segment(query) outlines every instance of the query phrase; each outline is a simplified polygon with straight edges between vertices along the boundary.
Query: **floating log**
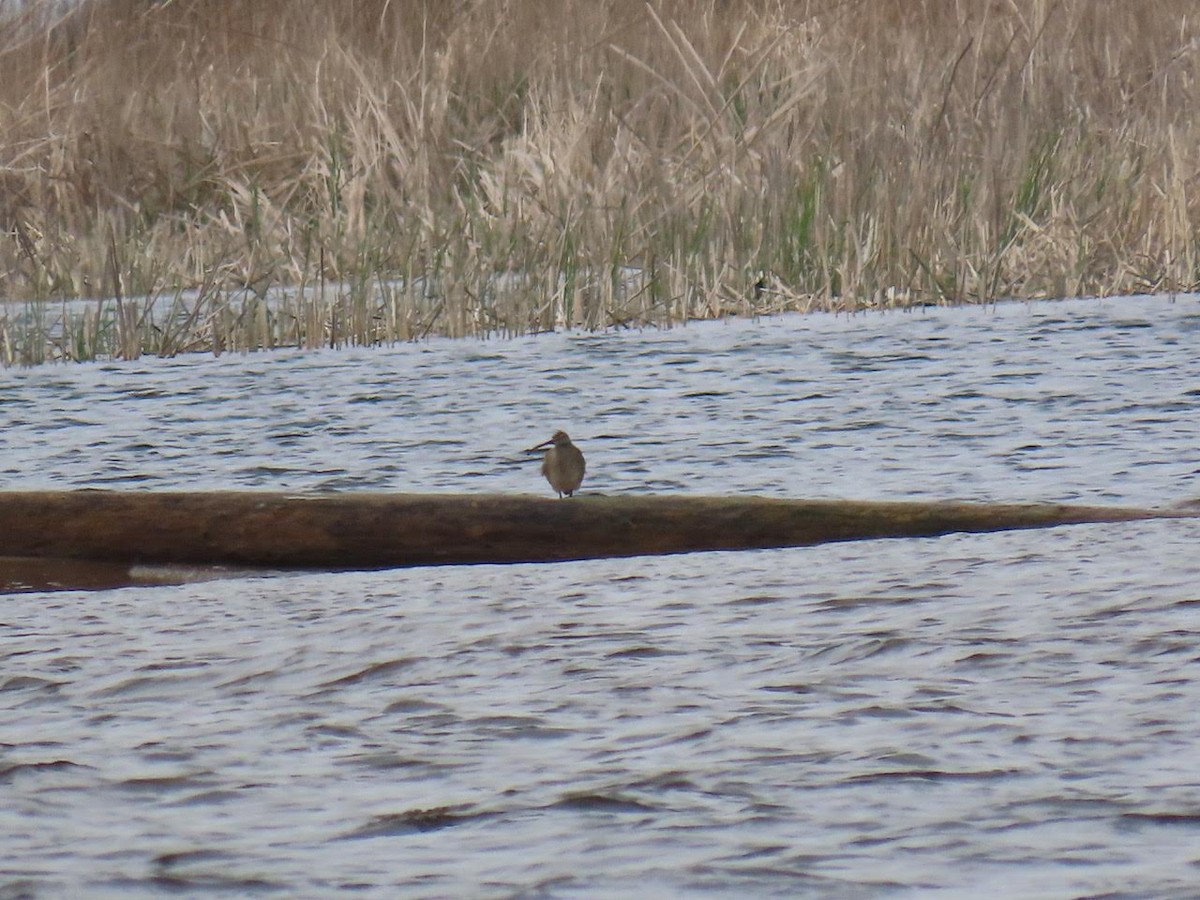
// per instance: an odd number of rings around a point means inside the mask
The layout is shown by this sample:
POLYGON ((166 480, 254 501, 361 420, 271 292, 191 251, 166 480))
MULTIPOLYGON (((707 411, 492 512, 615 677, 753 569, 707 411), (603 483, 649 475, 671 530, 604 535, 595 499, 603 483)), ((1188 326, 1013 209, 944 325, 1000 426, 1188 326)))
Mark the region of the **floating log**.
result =
POLYGON ((0 552, 9 557, 85 561, 108 566, 173 566, 348 570, 448 564, 535 562, 708 551, 790 547, 862 539, 914 537, 1165 518, 1195 517, 1197 512, 1043 504, 999 504, 943 502, 879 502, 672 495, 586 495, 565 500, 519 495, 403 494, 356 493, 305 495, 259 492, 122 492, 83 490, 74 492, 0 492, 0 552))

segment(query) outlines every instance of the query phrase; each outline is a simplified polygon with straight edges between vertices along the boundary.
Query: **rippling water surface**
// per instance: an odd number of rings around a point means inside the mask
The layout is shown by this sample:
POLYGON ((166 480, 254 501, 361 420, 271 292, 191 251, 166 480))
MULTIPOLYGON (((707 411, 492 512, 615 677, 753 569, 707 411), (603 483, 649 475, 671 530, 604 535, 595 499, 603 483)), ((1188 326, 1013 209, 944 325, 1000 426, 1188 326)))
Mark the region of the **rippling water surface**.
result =
MULTIPOLYGON (((209 584, 0 597, 0 897, 323 896, 350 889, 360 896, 969 896, 1194 896, 1200 883, 1200 563, 1198 522, 1157 521, 934 539, 863 542, 790 550, 534 565, 233 579, 209 584)), ((588 454, 590 492, 760 493, 775 496, 1067 501, 1158 506, 1197 496, 1200 302, 1132 299, 691 326, 677 331, 416 345, 376 351, 201 358, 0 372, 4 413, 0 488, 77 487, 546 492, 522 449, 565 427, 588 454)))

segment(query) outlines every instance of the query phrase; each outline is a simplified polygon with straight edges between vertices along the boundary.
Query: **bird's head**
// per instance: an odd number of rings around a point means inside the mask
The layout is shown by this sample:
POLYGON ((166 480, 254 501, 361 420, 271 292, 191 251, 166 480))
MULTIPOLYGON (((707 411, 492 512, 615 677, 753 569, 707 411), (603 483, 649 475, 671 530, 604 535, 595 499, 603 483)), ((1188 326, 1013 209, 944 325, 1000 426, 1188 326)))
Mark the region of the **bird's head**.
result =
POLYGON ((543 450, 548 448, 552 445, 556 447, 569 446, 572 444, 567 432, 559 430, 554 433, 551 438, 530 448, 525 452, 530 453, 543 450))

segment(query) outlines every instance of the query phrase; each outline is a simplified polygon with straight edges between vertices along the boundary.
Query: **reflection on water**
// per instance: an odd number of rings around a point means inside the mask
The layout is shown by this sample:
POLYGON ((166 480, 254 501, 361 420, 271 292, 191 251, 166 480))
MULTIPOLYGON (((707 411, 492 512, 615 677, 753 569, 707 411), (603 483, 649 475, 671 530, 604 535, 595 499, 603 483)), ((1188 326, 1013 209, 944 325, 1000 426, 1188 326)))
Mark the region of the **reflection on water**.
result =
MULTIPOLYGON (((756 552, 529 566, 451 568, 230 580, 197 585, 6 597, 0 619, 1 895, 124 897, 173 893, 318 896, 350 889, 367 896, 632 895, 873 896, 893 890, 958 893, 1187 895, 1196 881, 1200 793, 1191 757, 1200 737, 1198 524, 1164 521, 756 552)), ((1028 500, 1164 505, 1198 494, 1200 365, 1192 352, 1200 311, 1193 298, 1004 307, 856 318, 802 317, 648 333, 417 345, 376 352, 292 354, 2 372, 5 416, 2 486, 546 492, 536 466, 519 452, 562 426, 589 455, 585 491, 755 492, 782 496, 1028 500)))

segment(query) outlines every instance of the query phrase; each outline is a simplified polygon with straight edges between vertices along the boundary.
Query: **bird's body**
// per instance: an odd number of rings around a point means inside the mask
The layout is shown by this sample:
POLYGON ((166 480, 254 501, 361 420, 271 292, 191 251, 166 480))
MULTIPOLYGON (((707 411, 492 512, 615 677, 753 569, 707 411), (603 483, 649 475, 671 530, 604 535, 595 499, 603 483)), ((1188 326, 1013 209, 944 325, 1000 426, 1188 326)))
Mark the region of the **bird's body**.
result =
POLYGON ((564 496, 569 497, 580 487, 586 470, 586 464, 583 454, 571 441, 567 433, 558 430, 550 439, 532 448, 530 452, 535 452, 547 447, 542 466, 542 473, 560 498, 564 496))

